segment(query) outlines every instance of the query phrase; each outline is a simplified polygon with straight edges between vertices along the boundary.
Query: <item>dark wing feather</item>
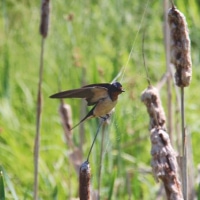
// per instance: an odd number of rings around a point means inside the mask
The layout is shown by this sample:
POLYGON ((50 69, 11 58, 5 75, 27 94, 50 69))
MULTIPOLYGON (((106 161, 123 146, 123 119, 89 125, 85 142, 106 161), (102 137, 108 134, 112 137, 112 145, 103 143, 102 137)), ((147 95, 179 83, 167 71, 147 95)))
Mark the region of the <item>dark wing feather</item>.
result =
POLYGON ((103 87, 108 89, 111 85, 112 84, 106 83, 101 83, 97 84, 92 84, 84 86, 81 88, 92 87, 103 87))
POLYGON ((107 88, 99 86, 96 86, 101 84, 93 84, 91 85, 85 86, 79 89, 70 90, 57 93, 50 96, 50 98, 85 98, 88 103, 88 106, 96 104, 99 100, 107 97, 108 93, 108 92, 107 88))
POLYGON ((85 98, 89 97, 93 95, 90 90, 89 88, 81 88, 79 89, 69 90, 57 93, 50 96, 50 98, 85 98))

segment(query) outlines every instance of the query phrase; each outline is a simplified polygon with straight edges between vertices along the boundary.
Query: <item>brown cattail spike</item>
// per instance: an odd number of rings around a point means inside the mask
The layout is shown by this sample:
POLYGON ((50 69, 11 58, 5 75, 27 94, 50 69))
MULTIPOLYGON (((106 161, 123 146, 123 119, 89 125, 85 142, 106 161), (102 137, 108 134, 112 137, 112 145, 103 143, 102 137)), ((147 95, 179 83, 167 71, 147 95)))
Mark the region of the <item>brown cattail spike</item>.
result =
POLYGON ((159 127, 163 129, 165 129, 165 125, 166 119, 165 115, 161 102, 158 91, 155 87, 151 86, 149 86, 146 90, 142 92, 141 99, 142 102, 146 105, 148 113, 149 113, 150 119, 149 129, 151 130, 152 128, 159 127))
POLYGON ((61 99, 61 103, 59 108, 59 112, 65 135, 66 141, 69 146, 73 148, 74 145, 73 144, 71 131, 72 123, 72 114, 70 105, 66 104, 64 104, 63 99, 61 99))
POLYGON ((49 9, 50 11, 49 5, 49 1, 51 0, 42 0, 41 7, 41 18, 40 29, 40 33, 44 38, 47 37, 48 33, 49 19, 49 9))
POLYGON ((151 141, 152 147, 151 151, 152 159, 151 164, 154 176, 155 176, 157 180, 161 179, 164 185, 167 197, 168 200, 183 200, 183 194, 182 196, 181 186, 178 175, 178 171, 177 164, 176 155, 171 145, 170 140, 168 135, 164 130, 158 129, 152 129, 151 132, 151 141))
POLYGON ((169 11, 168 14, 168 21, 170 29, 171 51, 171 63, 173 63, 174 64, 176 68, 175 79, 177 86, 181 87, 185 87, 189 85, 192 77, 192 67, 190 47, 190 41, 187 24, 185 17, 180 11, 173 6, 169 11))
POLYGON ((90 176, 91 178, 90 169, 89 163, 90 162, 86 161, 81 165, 79 175, 79 194, 80 200, 89 200, 90 198, 90 176))

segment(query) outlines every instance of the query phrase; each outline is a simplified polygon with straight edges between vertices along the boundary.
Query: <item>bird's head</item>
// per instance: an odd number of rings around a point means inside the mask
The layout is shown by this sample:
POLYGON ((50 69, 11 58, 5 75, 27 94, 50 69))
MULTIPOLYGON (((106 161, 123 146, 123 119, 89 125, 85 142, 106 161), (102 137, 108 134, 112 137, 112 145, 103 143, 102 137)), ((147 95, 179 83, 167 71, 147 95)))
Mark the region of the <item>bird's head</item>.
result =
POLYGON ((113 101, 117 99, 118 95, 122 93, 122 92, 126 92, 122 89, 122 85, 118 82, 114 82, 113 84, 112 82, 110 89, 109 87, 109 92, 110 96, 113 101))
POLYGON ((114 82, 113 84, 112 82, 112 88, 113 92, 119 92, 119 94, 123 92, 126 92, 122 89, 122 85, 118 82, 114 82))

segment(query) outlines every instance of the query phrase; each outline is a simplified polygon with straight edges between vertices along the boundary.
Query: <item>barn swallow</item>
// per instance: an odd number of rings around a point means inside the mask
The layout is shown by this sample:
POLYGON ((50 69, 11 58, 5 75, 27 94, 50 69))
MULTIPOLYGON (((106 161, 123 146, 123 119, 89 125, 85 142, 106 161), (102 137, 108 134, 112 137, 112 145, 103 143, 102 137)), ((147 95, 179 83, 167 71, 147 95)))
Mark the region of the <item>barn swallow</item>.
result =
POLYGON ((118 82, 115 82, 111 84, 108 83, 92 84, 84 86, 82 88, 64 91, 51 95, 50 98, 83 98, 87 101, 87 105, 90 106, 94 105, 94 106, 89 112, 78 124, 74 126, 71 130, 77 126, 84 121, 91 118, 98 117, 105 119, 109 116, 109 114, 115 106, 117 103, 118 95, 125 91, 122 89, 122 85, 118 82))

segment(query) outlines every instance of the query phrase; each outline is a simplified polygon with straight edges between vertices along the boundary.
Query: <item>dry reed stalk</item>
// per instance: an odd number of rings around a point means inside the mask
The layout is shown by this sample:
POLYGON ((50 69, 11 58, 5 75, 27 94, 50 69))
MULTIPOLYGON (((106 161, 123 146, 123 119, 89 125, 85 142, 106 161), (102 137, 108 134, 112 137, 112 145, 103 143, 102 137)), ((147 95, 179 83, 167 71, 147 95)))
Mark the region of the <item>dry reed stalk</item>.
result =
POLYGON ((162 180, 164 185, 167 197, 168 200, 183 200, 180 181, 179 182, 178 173, 177 162, 175 153, 172 147, 170 142, 169 135, 164 130, 155 128, 151 130, 151 142, 152 146, 151 151, 152 159, 151 164, 155 178, 158 180, 162 180))
POLYGON ((174 140, 172 132, 173 122, 173 112, 172 95, 172 79, 170 67, 170 44, 169 27, 167 22, 168 16, 168 12, 169 2, 168 0, 164 0, 163 2, 164 18, 164 38, 165 46, 166 64, 166 69, 169 74, 168 78, 167 79, 167 123, 168 121, 167 126, 168 133, 170 136, 170 137, 172 144, 174 140))
POLYGON ((89 200, 90 198, 90 178, 91 176, 90 172, 91 174, 89 163, 90 162, 86 161, 83 163, 82 164, 80 168, 79 175, 79 194, 80 200, 89 200))
POLYGON ((74 168, 78 175, 79 171, 79 168, 82 162, 82 153, 80 149, 76 147, 75 147, 74 143, 72 139, 72 134, 71 130, 72 124, 72 114, 70 105, 64 103, 63 99, 61 99, 61 103, 59 108, 59 112, 64 131, 67 144, 72 150, 72 151, 69 155, 70 162, 71 162, 74 168))
POLYGON ((159 94, 156 88, 152 86, 148 86, 148 88, 144 91, 142 93, 141 97, 141 101, 146 105, 148 113, 149 113, 150 120, 149 127, 150 130, 156 127, 158 128, 159 127, 163 129, 165 129, 166 123, 166 119, 165 115, 161 102, 159 95, 159 94))
POLYGON ((180 11, 173 6, 172 7, 168 13, 168 21, 170 29, 170 33, 171 57, 171 63, 173 63, 174 64, 176 69, 175 78, 177 86, 182 87, 184 87, 189 86, 192 76, 192 64, 190 52, 190 41, 187 24, 185 17, 180 11))
POLYGON ((41 7, 41 17, 40 30, 40 34, 44 37, 42 38, 46 38, 48 34, 49 18, 49 14, 50 8, 49 4, 50 0, 42 0, 41 7))

